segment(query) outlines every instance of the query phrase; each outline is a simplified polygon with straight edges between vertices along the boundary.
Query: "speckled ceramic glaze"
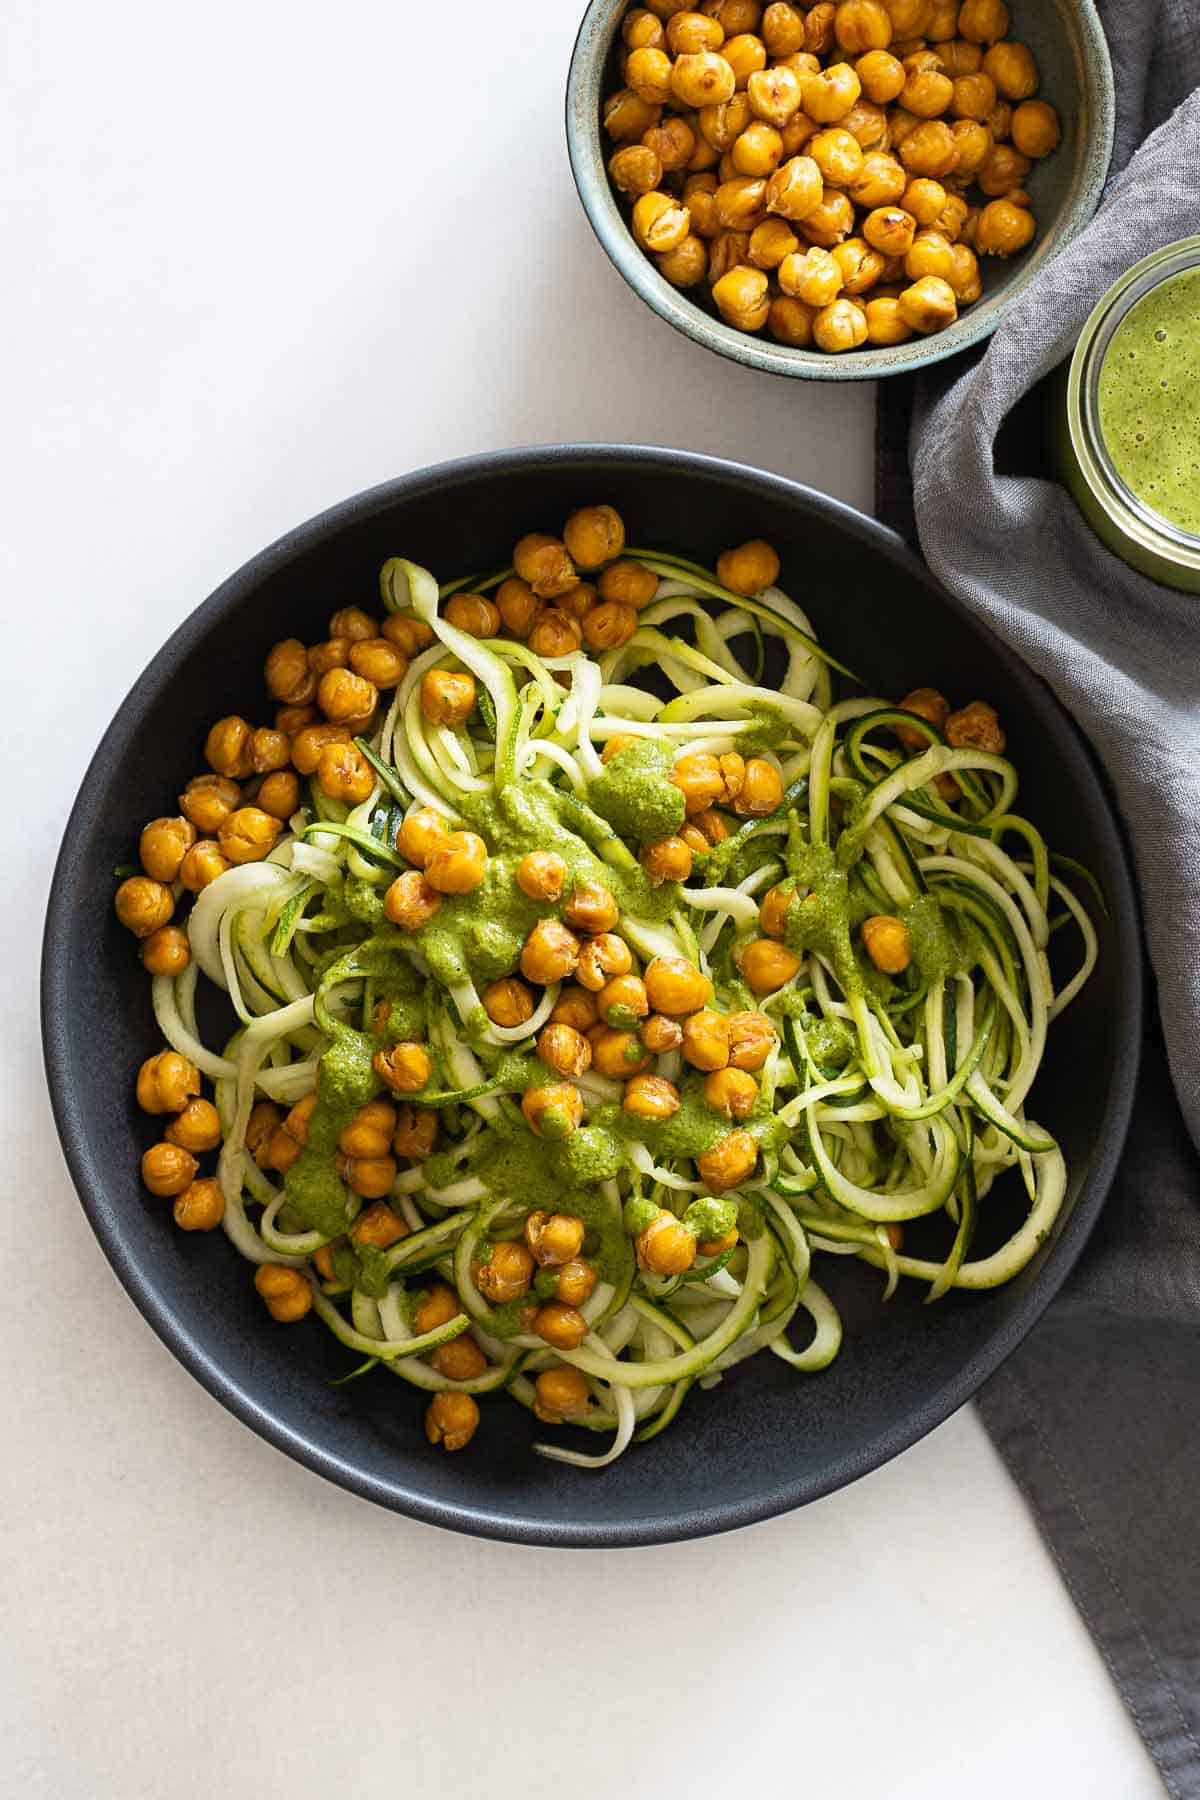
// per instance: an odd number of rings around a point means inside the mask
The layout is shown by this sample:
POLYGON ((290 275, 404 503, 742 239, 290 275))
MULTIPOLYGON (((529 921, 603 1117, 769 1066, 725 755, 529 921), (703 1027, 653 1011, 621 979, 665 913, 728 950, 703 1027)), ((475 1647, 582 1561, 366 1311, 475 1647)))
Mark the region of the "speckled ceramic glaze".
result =
POLYGON ((668 282, 635 243, 604 167, 612 148, 599 125, 603 98, 620 83, 616 62, 619 28, 628 0, 591 0, 583 19, 570 66, 566 104, 567 139, 574 179, 592 227, 613 263, 636 293, 667 323, 709 349, 752 368, 791 377, 834 380, 872 379, 918 368, 949 357, 993 333, 1006 308, 1037 278, 1040 269, 1088 223, 1098 205, 1111 158, 1115 113, 1113 78, 1106 38, 1091 0, 1011 0, 1012 34, 1033 49, 1042 75, 1040 93, 1058 107, 1064 128, 1059 152, 1035 166, 1028 182, 1040 231, 1029 251, 1013 259, 981 258, 985 295, 944 332, 903 344, 835 355, 777 344, 765 334, 751 335, 735 330, 668 282))
MULTIPOLYGON (((893 534, 842 505, 782 479, 716 460, 658 449, 584 446, 497 453, 422 471, 355 497, 302 526, 237 572, 185 621, 134 685, 95 754, 68 822, 49 902, 43 975, 43 1032, 50 1093, 69 1166, 97 1238, 132 1299, 170 1349, 227 1408, 292 1457, 366 1498, 436 1524, 497 1538, 553 1545, 628 1545, 691 1537, 760 1520, 838 1488, 905 1448, 963 1404, 1032 1327, 1074 1263, 1105 1196, 1128 1123, 1140 1038, 1140 962, 1135 910, 1123 850, 1104 789, 1080 736, 1046 687, 951 600, 893 534), (380 563, 393 552, 415 557, 448 578, 503 565, 524 530, 556 528, 572 507, 604 499, 622 510, 634 541, 689 551, 708 563, 728 544, 761 534, 780 548, 784 583, 802 597, 824 642, 882 695, 932 681, 958 700, 985 694, 1000 708, 1019 769, 1040 773, 1021 804, 1057 848, 1090 866, 1109 896, 1097 973, 1054 1030, 1036 1094, 1036 1117, 1060 1137, 1071 1170, 1067 1201, 1049 1242, 1009 1287, 924 1305, 921 1285, 904 1286, 885 1308, 880 1275, 847 1259, 821 1258, 821 1273, 845 1319, 845 1346, 828 1372, 803 1377, 766 1354, 730 1372, 714 1391, 693 1390, 672 1428, 598 1476, 538 1459, 529 1446, 545 1429, 501 1395, 486 1399, 477 1439, 454 1457, 428 1449, 420 1427, 426 1396, 382 1371, 336 1389, 328 1384, 356 1362, 313 1317, 287 1329, 268 1319, 245 1263, 222 1236, 179 1233, 166 1203, 139 1186, 138 1155, 158 1133, 134 1105, 134 1069, 158 1047, 147 978, 113 912, 114 867, 130 858, 142 822, 163 812, 201 766, 205 728, 219 712, 263 717, 262 659, 279 637, 321 638, 335 606, 374 603, 380 563)), ((1024 1211, 1015 1174, 989 1196, 980 1241, 1010 1232, 1024 1211)), ((113 1393, 113 1407, 137 1407, 136 1394, 113 1393)))

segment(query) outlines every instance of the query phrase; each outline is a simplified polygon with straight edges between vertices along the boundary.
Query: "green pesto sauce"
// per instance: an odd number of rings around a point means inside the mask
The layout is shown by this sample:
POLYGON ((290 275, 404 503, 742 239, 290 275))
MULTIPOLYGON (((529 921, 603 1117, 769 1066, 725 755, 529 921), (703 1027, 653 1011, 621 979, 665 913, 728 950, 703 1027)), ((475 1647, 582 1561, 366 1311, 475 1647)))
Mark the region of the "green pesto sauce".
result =
POLYGON ((643 739, 618 751, 600 775, 588 783, 588 798, 593 809, 609 822, 620 835, 645 843, 675 833, 684 822, 686 806, 683 792, 671 784, 669 778, 674 759, 670 747, 654 739, 643 739))
POLYGON ((1119 476, 1152 510, 1192 535, 1200 535, 1200 271, 1192 269, 1159 284, 1134 306, 1115 333, 1106 352, 1099 376, 1099 419, 1105 445, 1119 476))
POLYGON ((826 1018, 818 1014, 804 1013, 800 1019, 801 1028, 810 1054, 817 1065, 822 1068, 842 1069, 850 1061, 856 1050, 856 1039, 839 1020, 826 1018))
POLYGON ((738 734, 736 750, 744 756, 761 755, 766 751, 778 749, 793 733, 793 725, 780 709, 765 702, 757 702, 745 709, 745 713, 755 721, 750 730, 738 734))
POLYGON ((928 893, 920 896, 901 912, 901 916, 909 932, 914 962, 923 981, 928 984, 968 970, 971 962, 970 948, 954 920, 945 913, 934 894, 928 893))
POLYGON ((736 1202, 708 1196, 692 1202, 685 1211, 682 1223, 702 1242, 723 1238, 737 1222, 738 1207, 736 1202))
POLYGON ((794 884, 810 891, 792 903, 787 912, 785 931, 787 946, 800 956, 815 951, 830 963, 846 995, 862 993, 864 982, 851 941, 851 897, 848 871, 840 866, 830 846, 793 842, 788 848, 788 860, 794 884))
POLYGON ((329 1239, 345 1231, 352 1215, 351 1195, 336 1173, 334 1163, 339 1137, 360 1107, 378 1094, 381 1085, 372 1068, 373 1044, 366 1035, 343 1025, 336 1025, 333 1040, 321 1058, 317 1104, 308 1122, 307 1140, 299 1158, 287 1172, 284 1180, 288 1209, 303 1229, 316 1230, 329 1239))

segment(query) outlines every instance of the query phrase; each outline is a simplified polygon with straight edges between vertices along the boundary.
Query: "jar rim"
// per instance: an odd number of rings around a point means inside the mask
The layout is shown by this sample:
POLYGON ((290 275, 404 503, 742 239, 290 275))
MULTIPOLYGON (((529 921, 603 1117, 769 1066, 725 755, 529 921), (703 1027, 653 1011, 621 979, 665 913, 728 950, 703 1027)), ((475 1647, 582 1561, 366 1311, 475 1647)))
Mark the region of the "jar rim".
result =
POLYGON ((1099 420, 1099 385, 1102 368, 1113 337, 1138 304, 1159 287, 1181 275, 1200 268, 1200 236, 1193 236, 1171 244, 1139 260, 1107 291, 1087 319, 1071 360, 1068 385, 1068 420, 1071 442, 1082 474, 1095 499, 1122 533, 1148 550, 1180 566, 1200 572, 1200 534, 1192 534, 1152 508, 1126 482, 1112 461, 1099 420))

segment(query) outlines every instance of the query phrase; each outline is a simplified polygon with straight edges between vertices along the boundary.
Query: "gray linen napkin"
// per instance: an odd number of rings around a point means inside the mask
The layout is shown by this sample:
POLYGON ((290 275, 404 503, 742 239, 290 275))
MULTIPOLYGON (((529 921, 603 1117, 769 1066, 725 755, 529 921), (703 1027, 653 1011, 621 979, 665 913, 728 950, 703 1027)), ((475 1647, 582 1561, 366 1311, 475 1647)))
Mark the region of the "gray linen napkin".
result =
POLYGON ((913 387, 885 382, 880 392, 879 509, 887 521, 915 534, 933 571, 1048 680, 1090 739, 1110 775, 1135 854, 1162 1022, 1151 1019, 1132 1137, 1101 1225, 1062 1297, 980 1397, 984 1420, 1015 1475, 1172 1795, 1200 1800, 1200 1170, 1200 832, 1200 597, 1177 594, 1132 572, 1095 539, 1064 489, 1042 468, 1039 435, 1020 406, 1041 379, 1068 356, 1089 311, 1113 280, 1139 257, 1200 227, 1200 0, 1099 0, 1119 85, 1114 175, 1097 218, 1015 307, 982 354, 935 368, 913 387))

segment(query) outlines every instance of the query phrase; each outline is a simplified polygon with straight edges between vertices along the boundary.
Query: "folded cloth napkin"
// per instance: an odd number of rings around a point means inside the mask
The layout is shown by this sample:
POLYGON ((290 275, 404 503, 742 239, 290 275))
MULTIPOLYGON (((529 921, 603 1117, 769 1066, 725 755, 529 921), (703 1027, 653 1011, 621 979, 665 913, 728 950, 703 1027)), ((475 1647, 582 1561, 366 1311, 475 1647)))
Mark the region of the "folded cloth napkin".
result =
POLYGON ((1115 279, 1140 257, 1200 227, 1200 0, 1099 0, 1118 82, 1118 125, 1111 183, 1095 220, 1016 304, 982 353, 941 365, 909 384, 884 382, 880 395, 879 512, 900 530, 912 529, 936 575, 1048 681, 1088 736, 1107 768, 1134 852, 1161 1015, 1151 1019, 1131 1141, 1100 1227, 1062 1297, 981 1396, 983 1418, 1014 1473, 1172 1795, 1200 1800, 1200 1160, 1200 643, 1200 597, 1177 593, 1138 575, 1100 545, 1065 490, 1041 468, 1040 433, 1021 429, 1021 401, 1069 354, 1091 309, 1115 279))

